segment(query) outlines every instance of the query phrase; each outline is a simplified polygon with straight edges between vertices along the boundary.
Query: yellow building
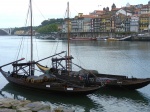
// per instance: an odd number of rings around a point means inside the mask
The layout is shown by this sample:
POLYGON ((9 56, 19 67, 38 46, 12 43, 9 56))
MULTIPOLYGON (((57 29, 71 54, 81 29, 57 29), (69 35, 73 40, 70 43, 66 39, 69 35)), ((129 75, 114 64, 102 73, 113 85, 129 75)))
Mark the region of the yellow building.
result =
POLYGON ((150 21, 149 22, 150 16, 149 14, 142 14, 141 16, 140 14, 139 21, 139 31, 143 31, 148 30, 149 23, 150 21))

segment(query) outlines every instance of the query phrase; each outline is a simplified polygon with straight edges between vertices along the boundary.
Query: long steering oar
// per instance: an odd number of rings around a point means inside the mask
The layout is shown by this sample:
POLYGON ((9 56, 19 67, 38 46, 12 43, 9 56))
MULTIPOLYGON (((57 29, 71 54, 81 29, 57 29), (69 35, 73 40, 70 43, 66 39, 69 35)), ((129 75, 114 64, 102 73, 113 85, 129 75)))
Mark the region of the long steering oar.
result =
POLYGON ((8 65, 15 63, 19 61, 21 61, 25 59, 26 58, 21 58, 21 59, 14 61, 4 65, 0 66, 0 68, 1 68, 8 65))

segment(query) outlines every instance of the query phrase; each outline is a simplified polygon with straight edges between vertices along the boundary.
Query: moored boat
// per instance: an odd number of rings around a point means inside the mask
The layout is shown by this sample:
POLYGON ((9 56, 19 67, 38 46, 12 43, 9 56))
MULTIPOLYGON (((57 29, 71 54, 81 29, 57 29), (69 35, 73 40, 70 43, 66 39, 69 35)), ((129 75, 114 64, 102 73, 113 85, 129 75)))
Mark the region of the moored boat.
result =
POLYGON ((120 38, 109 38, 106 40, 111 41, 127 41, 131 40, 132 36, 130 35, 128 36, 127 36, 120 38))
MULTIPOLYGON (((94 81, 92 82, 101 86, 104 84, 105 84, 104 88, 105 87, 113 89, 118 89, 133 90, 142 88, 148 85, 149 83, 150 85, 150 78, 128 78, 127 76, 121 75, 104 74, 99 73, 95 70, 84 70, 86 69, 82 70, 82 73, 86 73, 89 74, 88 79, 90 81, 94 81)), ((41 65, 38 62, 37 65, 41 70, 42 71, 45 73, 46 72, 48 73, 52 68, 45 67, 41 65)), ((74 77, 84 76, 81 74, 80 76, 80 70, 79 72, 75 72, 76 74, 76 76, 72 77, 72 79, 68 76, 69 79, 67 80, 73 80, 78 83, 79 79, 78 77, 78 81, 74 77)), ((62 73, 61 77, 62 79, 66 77, 62 73)), ((59 78, 59 75, 58 76, 59 78)))
POLYGON ((78 96, 79 95, 86 95, 94 92, 100 88, 99 86, 93 86, 89 87, 89 86, 87 87, 77 86, 65 83, 66 82, 57 81, 59 80, 52 81, 48 82, 50 81, 45 81, 45 82, 41 79, 43 81, 39 81, 39 83, 36 79, 34 82, 29 82, 25 79, 27 79, 27 77, 23 77, 23 75, 18 76, 17 74, 17 76, 18 78, 12 76, 12 74, 8 74, 7 72, 4 72, 1 68, 0 71, 7 80, 11 83, 21 87, 21 88, 24 87, 31 88, 29 89, 36 90, 46 92, 55 93, 69 95, 73 95, 73 94, 78 96))
POLYGON ((24 60, 22 59, 15 61, 7 64, 0 67, 0 71, 5 78, 6 78, 8 82, 19 86, 21 87, 25 87, 30 88, 36 90, 40 90, 53 93, 66 94, 82 95, 86 95, 94 92, 100 88, 100 86, 92 84, 88 85, 87 85, 84 83, 80 84, 80 85, 75 83, 69 82, 66 80, 59 78, 56 77, 52 74, 44 74, 37 76, 32 73, 35 71, 30 71, 31 66, 32 64, 32 68, 34 63, 34 62, 23 63, 19 63, 17 62, 24 60), (13 71, 11 72, 6 72, 3 70, 1 69, 5 66, 10 65, 11 63, 13 67, 13 71), (29 71, 26 71, 25 68, 27 68, 28 66, 29 71), (22 71, 23 71, 25 72, 22 73, 22 71), (21 72, 19 72, 20 70, 21 72))

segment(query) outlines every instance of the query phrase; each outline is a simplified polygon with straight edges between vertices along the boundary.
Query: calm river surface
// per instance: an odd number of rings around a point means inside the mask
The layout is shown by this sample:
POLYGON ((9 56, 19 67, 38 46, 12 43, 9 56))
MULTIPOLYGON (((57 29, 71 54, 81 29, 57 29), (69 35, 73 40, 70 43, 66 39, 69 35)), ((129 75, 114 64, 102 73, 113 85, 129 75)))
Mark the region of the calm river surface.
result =
MULTIPOLYGON (((74 57, 73 62, 87 69, 94 69, 101 73, 115 74, 121 75, 125 75, 129 77, 134 77, 143 78, 150 77, 150 42, 136 42, 118 41, 114 42, 100 41, 94 41, 90 42, 86 41, 75 41, 70 43, 71 53, 74 57)), ((138 90, 134 91, 121 91, 105 89, 101 89, 93 94, 88 95, 84 97, 68 97, 49 94, 48 93, 36 92, 21 88, 14 87, 7 82, 4 77, 0 73, 0 98, 5 97, 9 98, 22 99, 26 99, 34 101, 42 101, 48 103, 54 107, 57 106, 75 109, 78 112, 130 112, 128 111, 135 112, 150 112, 150 85, 138 90)), ((0 36, 0 65, 8 63, 14 60, 17 55, 16 53, 18 50, 22 37, 18 36, 0 36)), ((67 49, 67 41, 58 41, 60 42, 55 41, 43 40, 34 39, 34 59, 36 60, 44 58, 53 54, 53 53, 62 51, 67 49)), ((29 37, 25 37, 26 44, 23 45, 26 51, 19 51, 24 57, 28 59, 30 54, 28 46, 30 46, 29 37)), ((49 66, 51 64, 50 60, 42 62, 41 63, 49 66)), ((12 68, 8 67, 4 67, 7 72, 12 68)))

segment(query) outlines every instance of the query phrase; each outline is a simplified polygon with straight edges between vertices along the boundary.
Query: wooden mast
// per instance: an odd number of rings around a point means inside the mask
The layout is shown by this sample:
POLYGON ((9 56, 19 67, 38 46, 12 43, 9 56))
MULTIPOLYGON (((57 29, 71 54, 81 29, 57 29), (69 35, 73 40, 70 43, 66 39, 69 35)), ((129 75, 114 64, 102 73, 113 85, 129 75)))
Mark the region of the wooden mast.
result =
MULTIPOLYGON (((70 62, 69 58, 70 54, 70 26, 69 13, 69 2, 67 2, 67 26, 68 30, 67 28, 68 32, 68 48, 67 61, 67 67, 68 71, 70 71, 71 67, 70 69, 70 62)), ((68 73, 69 76, 69 72, 68 73)))
POLYGON ((30 14, 31 18, 30 16, 31 25, 30 23, 31 27, 31 63, 33 60, 33 43, 32 30, 33 30, 32 27, 32 0, 30 0, 30 14))
POLYGON ((68 57, 70 54, 70 48, 69 50, 70 44, 70 40, 69 42, 70 38, 70 34, 69 23, 70 25, 69 21, 70 23, 69 18, 69 1, 67 4, 67 9, 68 7, 67 12, 67 19, 68 31, 68 57))
POLYGON ((31 36, 31 63, 29 67, 29 68, 30 72, 29 70, 30 74, 30 75, 34 75, 34 70, 33 57, 33 34, 32 21, 32 0, 30 0, 30 19, 31 25, 30 23, 31 27, 31 34, 30 32, 31 36))

